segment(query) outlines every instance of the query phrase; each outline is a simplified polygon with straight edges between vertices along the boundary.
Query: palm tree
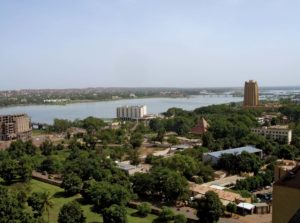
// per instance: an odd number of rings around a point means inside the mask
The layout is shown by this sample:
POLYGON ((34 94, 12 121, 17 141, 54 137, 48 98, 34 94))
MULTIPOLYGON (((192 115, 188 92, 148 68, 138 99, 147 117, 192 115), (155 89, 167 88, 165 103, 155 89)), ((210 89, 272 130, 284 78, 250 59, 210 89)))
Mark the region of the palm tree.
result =
POLYGON ((48 216, 48 221, 49 223, 50 215, 50 208, 52 208, 53 207, 52 196, 50 193, 51 192, 46 191, 42 193, 41 196, 41 201, 43 205, 43 207, 42 212, 46 211, 48 216))

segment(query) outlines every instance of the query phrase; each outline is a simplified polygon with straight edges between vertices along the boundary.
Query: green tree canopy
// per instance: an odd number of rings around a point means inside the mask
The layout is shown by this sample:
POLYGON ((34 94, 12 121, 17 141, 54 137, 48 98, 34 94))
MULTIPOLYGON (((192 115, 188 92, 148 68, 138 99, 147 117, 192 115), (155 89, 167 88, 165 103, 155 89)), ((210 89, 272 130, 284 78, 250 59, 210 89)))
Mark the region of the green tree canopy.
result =
POLYGON ((219 218, 223 215, 224 211, 224 207, 221 202, 218 196, 215 192, 211 191, 209 191, 205 193, 205 196, 198 200, 197 216, 198 216, 201 222, 206 223, 214 223, 218 222, 219 218))
POLYGON ((60 210, 58 218, 58 223, 85 223, 85 219, 86 219, 80 206, 77 202, 74 201, 69 203, 63 205, 63 206, 60 210))

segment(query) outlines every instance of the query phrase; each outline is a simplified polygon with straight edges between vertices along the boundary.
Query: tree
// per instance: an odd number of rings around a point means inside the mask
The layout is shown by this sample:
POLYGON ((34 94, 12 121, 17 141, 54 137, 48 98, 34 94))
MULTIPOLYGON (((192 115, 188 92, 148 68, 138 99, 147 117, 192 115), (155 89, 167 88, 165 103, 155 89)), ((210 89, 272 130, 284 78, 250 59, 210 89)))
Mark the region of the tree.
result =
POLYGON ((18 176, 19 165, 17 161, 10 158, 9 158, 5 160, 3 160, 0 164, 0 175, 7 184, 13 183, 11 182, 16 179, 18 176))
POLYGON ((42 153, 42 155, 47 156, 51 155, 52 153, 55 149, 55 147, 52 142, 51 142, 47 140, 45 142, 44 141, 40 147, 40 149, 42 153))
POLYGON ((48 221, 49 223, 50 213, 50 208, 54 207, 53 206, 52 197, 50 193, 48 192, 38 192, 40 193, 35 192, 29 197, 28 201, 28 205, 32 207, 33 213, 34 211, 35 216, 42 216, 42 215, 46 210, 48 217, 48 221))
POLYGON ((23 202, 19 200, 17 194, 14 192, 8 190, 7 188, 0 186, 0 222, 3 223, 17 222, 24 223, 33 223, 35 222, 32 216, 28 213, 26 211, 23 207, 24 206, 23 202))
POLYGON ((280 148, 278 152, 278 158, 284 159, 288 159, 290 160, 294 159, 294 154, 289 147, 290 146, 284 146, 280 147, 280 148))
POLYGON ((165 134, 165 130, 166 129, 162 128, 160 129, 159 129, 155 140, 160 142, 163 143, 164 138, 165 134))
POLYGON ((179 143, 180 142, 178 138, 173 135, 172 135, 168 137, 167 142, 173 145, 175 145, 179 143))
POLYGON ((151 194, 154 190, 154 180, 152 176, 148 173, 135 173, 131 178, 132 186, 134 193, 135 193, 142 197, 145 197, 151 194))
POLYGON ((103 127, 105 126, 105 124, 103 120, 98 118, 92 117, 90 116, 83 120, 83 125, 82 127, 86 129, 89 133, 95 132, 99 130, 103 127))
POLYGON ((226 207, 226 211, 230 212, 231 213, 231 217, 233 212, 234 214, 237 210, 237 207, 235 203, 229 202, 231 203, 228 203, 226 207))
POLYGON ((46 171, 47 173, 51 173, 50 174, 59 172, 62 167, 62 166, 61 162, 57 159, 53 158, 51 156, 47 157, 45 160, 44 159, 40 165, 39 169, 42 171, 46 171))
POLYGON ((102 214, 103 218, 103 222, 106 223, 127 223, 127 212, 125 207, 118 205, 114 204, 109 207, 110 208, 105 208, 102 214))
POLYGON ((103 182, 99 182, 93 181, 85 190, 85 198, 90 199, 94 205, 95 209, 100 212, 114 204, 122 206, 126 205, 128 203, 132 196, 131 192, 126 188, 118 184, 112 184, 108 182, 102 181, 103 182))
POLYGON ((143 135, 140 133, 133 133, 131 137, 130 138, 130 143, 133 147, 134 148, 140 147, 142 145, 143 139, 143 135))
POLYGON ((53 131, 58 132, 64 132, 69 128, 73 125, 72 124, 71 121, 63 119, 54 119, 54 123, 52 127, 53 131))
POLYGON ((58 218, 58 223, 85 223, 85 217, 83 213, 83 211, 80 207, 80 206, 77 202, 73 201, 64 205, 63 206, 60 210, 58 218))
POLYGON ((203 134, 202 137, 202 146, 205 147, 210 148, 213 143, 214 139, 212 134, 211 132, 207 132, 203 134))
POLYGON ((179 154, 175 154, 174 156, 167 158, 158 160, 154 165, 155 166, 160 166, 169 168, 169 169, 182 172, 185 177, 189 179, 190 178, 198 173, 199 169, 199 166, 197 161, 193 158, 189 156, 179 154))
POLYGON ((63 179, 62 186, 63 187, 66 194, 70 196, 74 195, 80 192, 82 187, 82 181, 80 177, 73 173, 69 173, 69 174, 64 175, 63 179))
POLYGON ((33 168, 33 163, 31 158, 27 156, 23 156, 25 157, 21 157, 19 163, 19 170, 18 172, 20 177, 23 182, 29 182, 31 180, 33 168))
POLYGON ((13 142, 12 142, 10 146, 7 151, 8 151, 11 157, 15 159, 25 155, 30 155, 32 156, 36 154, 36 149, 37 149, 33 144, 31 140, 24 142, 20 140, 18 140, 13 142))
POLYGON ((209 191, 205 193, 205 196, 198 200, 197 215, 201 221, 201 222, 208 223, 214 223, 218 222, 220 216, 222 216, 224 212, 224 208, 218 196, 215 192, 211 191, 209 191))
POLYGON ((160 194, 161 198, 162 198, 169 202, 174 202, 178 200, 182 200, 186 199, 188 191, 188 183, 185 177, 181 174, 178 172, 165 168, 155 168, 151 170, 151 175, 153 179, 154 185, 153 189, 152 194, 160 194))
POLYGON ((180 214, 176 215, 174 217, 174 223, 187 223, 187 218, 184 216, 186 215, 180 214))
POLYGON ((162 210, 157 219, 156 222, 167 222, 165 223, 171 222, 174 218, 174 214, 172 210, 170 208, 166 207, 162 207, 162 210))
POLYGON ((138 215, 142 217, 146 217, 150 212, 151 214, 151 205, 149 203, 145 202, 144 202, 140 204, 137 209, 138 211, 138 215))
POLYGON ((130 164, 134 165, 138 165, 140 163, 140 159, 138 150, 134 149, 131 149, 129 152, 129 156, 130 164))

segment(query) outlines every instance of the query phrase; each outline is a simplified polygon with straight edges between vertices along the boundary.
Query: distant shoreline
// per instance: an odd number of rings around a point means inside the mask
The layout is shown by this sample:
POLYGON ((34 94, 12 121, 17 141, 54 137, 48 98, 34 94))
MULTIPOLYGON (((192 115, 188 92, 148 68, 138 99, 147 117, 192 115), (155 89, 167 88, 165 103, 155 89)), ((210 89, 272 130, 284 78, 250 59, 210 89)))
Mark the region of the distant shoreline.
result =
POLYGON ((157 96, 141 97, 129 98, 111 99, 93 100, 86 99, 80 100, 71 100, 66 102, 60 103, 29 103, 25 104, 19 103, 21 104, 16 104, 1 106, 0 104, 0 110, 6 108, 14 107, 29 106, 64 106, 72 104, 91 103, 102 102, 109 101, 107 102, 116 101, 128 100, 141 99, 162 98, 188 98, 195 95, 188 95, 186 96, 178 96, 174 97, 168 96, 157 96))

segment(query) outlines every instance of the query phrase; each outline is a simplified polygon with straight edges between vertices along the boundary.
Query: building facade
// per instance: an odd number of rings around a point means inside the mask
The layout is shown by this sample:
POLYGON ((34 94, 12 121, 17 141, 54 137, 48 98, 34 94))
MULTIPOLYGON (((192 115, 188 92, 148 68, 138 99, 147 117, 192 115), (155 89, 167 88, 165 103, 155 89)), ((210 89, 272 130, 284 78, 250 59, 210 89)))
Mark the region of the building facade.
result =
POLYGON ((250 80, 245 82, 244 91, 244 107, 255 107, 259 106, 259 92, 258 85, 256 81, 250 80))
POLYGON ((300 222, 300 167, 298 166, 274 183, 273 187, 272 216, 272 223, 296 223, 300 222))
POLYGON ((6 115, 0 116, 0 140, 5 140, 22 139, 26 139, 30 138, 32 130, 29 116, 25 114, 17 114, 15 115, 6 115))
POLYGON ((290 144, 292 140, 292 130, 290 130, 288 126, 284 125, 275 125, 277 126, 273 126, 267 127, 266 126, 259 128, 253 128, 252 127, 251 132, 265 136, 275 140, 285 141, 288 144, 290 144))
POLYGON ((118 119, 127 120, 137 120, 143 118, 146 114, 147 116, 147 107, 144 105, 140 106, 126 106, 118 107, 117 110, 117 117, 118 119))

